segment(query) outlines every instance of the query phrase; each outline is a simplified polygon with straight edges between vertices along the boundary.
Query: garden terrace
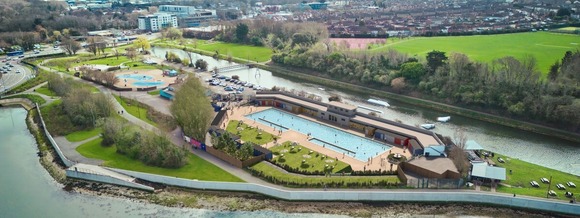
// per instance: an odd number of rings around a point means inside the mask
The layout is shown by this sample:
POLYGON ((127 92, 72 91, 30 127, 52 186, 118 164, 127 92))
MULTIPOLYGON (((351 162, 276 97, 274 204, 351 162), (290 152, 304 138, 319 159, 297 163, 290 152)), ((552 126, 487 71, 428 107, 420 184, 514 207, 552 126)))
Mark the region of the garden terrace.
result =
POLYGON ((300 145, 293 145, 288 141, 279 145, 271 147, 270 149, 275 156, 272 160, 273 163, 289 171, 302 174, 312 174, 321 175, 331 173, 350 173, 352 170, 349 164, 308 149, 300 145))

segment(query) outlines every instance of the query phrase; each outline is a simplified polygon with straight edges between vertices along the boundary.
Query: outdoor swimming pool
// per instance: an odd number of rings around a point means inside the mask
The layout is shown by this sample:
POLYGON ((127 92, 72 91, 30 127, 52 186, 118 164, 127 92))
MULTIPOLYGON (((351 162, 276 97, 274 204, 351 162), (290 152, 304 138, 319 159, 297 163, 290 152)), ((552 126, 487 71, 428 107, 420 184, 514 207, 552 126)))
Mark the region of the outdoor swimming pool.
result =
POLYGON ((140 87, 146 86, 144 87, 157 86, 162 85, 165 83, 162 81, 138 81, 131 84, 134 86, 142 86, 140 87))
POLYGON ((291 129, 307 135, 309 132, 311 135, 311 142, 357 159, 366 162, 370 158, 389 150, 391 146, 349 133, 327 125, 311 121, 294 115, 277 109, 273 108, 247 115, 245 116, 248 118, 269 126, 275 127, 284 131, 291 129))
POLYGON ((151 80, 153 79, 153 77, 148 75, 140 74, 125 74, 121 75, 115 76, 120 79, 129 79, 142 81, 151 80))

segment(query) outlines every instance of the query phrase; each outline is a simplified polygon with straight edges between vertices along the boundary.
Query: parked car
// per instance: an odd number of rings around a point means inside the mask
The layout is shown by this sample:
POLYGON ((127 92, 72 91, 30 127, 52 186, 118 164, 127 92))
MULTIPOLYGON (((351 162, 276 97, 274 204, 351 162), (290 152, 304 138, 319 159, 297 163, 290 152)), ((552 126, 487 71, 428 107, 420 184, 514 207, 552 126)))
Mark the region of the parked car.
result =
POLYGON ((223 89, 226 91, 234 91, 234 90, 231 86, 227 86, 223 89))
POLYGON ((16 73, 21 73, 21 71, 20 70, 16 70, 16 73))

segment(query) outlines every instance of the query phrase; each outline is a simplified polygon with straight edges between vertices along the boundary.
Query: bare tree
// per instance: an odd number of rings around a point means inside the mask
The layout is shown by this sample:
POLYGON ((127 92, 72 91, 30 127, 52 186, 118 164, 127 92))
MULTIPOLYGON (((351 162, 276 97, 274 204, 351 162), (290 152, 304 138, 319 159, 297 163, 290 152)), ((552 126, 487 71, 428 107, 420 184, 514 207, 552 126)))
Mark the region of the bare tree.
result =
POLYGON ((137 56, 138 53, 137 52, 135 48, 127 48, 126 51, 126 56, 132 60, 134 60, 137 56))
POLYGON ((405 79, 404 77, 399 77, 397 78, 396 78, 391 81, 391 85, 393 89, 400 93, 401 90, 405 88, 406 84, 405 79))
POLYGON ((454 134, 454 142, 456 146, 463 150, 465 149, 465 144, 467 140, 467 138, 464 127, 460 127, 458 128, 457 128, 454 134))
POLYGON ((82 47, 79 43, 71 39, 67 38, 65 38, 61 43, 61 48, 66 51, 69 55, 73 55, 77 53, 82 47))

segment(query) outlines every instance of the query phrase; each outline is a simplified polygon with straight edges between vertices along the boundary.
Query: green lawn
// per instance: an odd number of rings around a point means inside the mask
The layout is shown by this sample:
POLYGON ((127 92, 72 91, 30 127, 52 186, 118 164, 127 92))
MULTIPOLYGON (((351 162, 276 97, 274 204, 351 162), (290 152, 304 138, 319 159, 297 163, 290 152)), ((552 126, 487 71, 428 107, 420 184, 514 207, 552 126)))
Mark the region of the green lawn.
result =
POLYGON ((107 147, 101 146, 102 139, 99 138, 88 142, 77 147, 76 150, 82 155, 88 158, 92 158, 104 160, 104 165, 108 167, 130 170, 149 173, 188 179, 194 179, 210 181, 243 182, 242 180, 193 154, 188 154, 188 163, 183 167, 176 169, 171 169, 158 167, 148 166, 139 161, 117 153, 115 146, 107 147))
POLYGON ((100 65, 117 66, 124 62, 128 62, 131 61, 130 59, 125 56, 120 55, 118 58, 113 56, 110 56, 106 58, 94 59, 95 60, 85 61, 78 64, 80 65, 84 64, 95 65, 100 65))
POLYGON ((221 42, 210 42, 203 40, 197 40, 197 46, 193 46, 192 40, 184 40, 184 44, 185 45, 181 45, 179 41, 173 40, 163 40, 157 41, 154 43, 161 46, 165 45, 169 45, 175 47, 179 47, 183 48, 184 46, 190 49, 196 49, 205 51, 214 54, 217 50, 220 55, 224 55, 226 58, 229 54, 233 57, 246 60, 262 62, 270 60, 273 51, 269 48, 264 46, 254 46, 241 44, 221 42))
POLYGON ((77 142, 85 140, 98 135, 102 132, 102 129, 100 128, 92 128, 94 129, 87 130, 77 131, 66 135, 65 137, 68 141, 73 142, 77 142))
POLYGON ((156 96, 160 94, 160 90, 155 90, 153 91, 146 92, 150 95, 156 96))
POLYGON ((395 49, 399 51, 424 58, 428 52, 435 50, 446 51, 448 56, 453 52, 463 53, 468 55, 471 59, 490 63, 496 59, 507 56, 513 56, 517 58, 522 58, 527 55, 531 55, 536 58, 539 70, 546 75, 550 66, 558 60, 561 60, 566 51, 580 49, 580 38, 576 35, 552 33, 550 32, 529 32, 525 33, 491 35, 436 37, 415 37, 403 40, 396 40, 393 42, 390 38, 386 45, 373 48, 372 51, 379 52, 384 52, 390 49, 395 49))
POLYGON ((252 61, 256 61, 261 62, 267 61, 271 58, 272 54, 272 50, 266 47, 254 46, 239 44, 219 42, 214 43, 198 45, 198 49, 207 51, 211 52, 215 52, 217 50, 219 54, 226 55, 231 55, 231 56, 243 59, 248 59, 252 61))
POLYGON ((157 65, 146 64, 140 61, 131 61, 133 62, 128 62, 124 64, 126 66, 131 68, 129 69, 160 69, 161 67, 157 65))
MULTIPOLYGON (((255 143, 259 145, 262 145, 272 141, 274 136, 272 134, 262 131, 261 135, 258 134, 258 132, 257 128, 247 128, 250 127, 246 124, 244 122, 241 126, 242 130, 239 135, 241 136, 241 140, 245 142, 251 142, 255 143)), ((239 133, 238 132, 237 128, 240 121, 234 120, 233 120, 228 123, 226 130, 231 133, 235 134, 239 133)))
POLYGON ((329 158, 324 155, 308 149, 300 145, 292 146, 291 142, 287 141, 277 146, 272 147, 268 150, 271 150, 275 156, 272 160, 274 162, 278 165, 286 165, 292 168, 302 171, 323 173, 329 170, 333 173, 343 172, 348 173, 352 170, 349 165, 339 160, 337 161, 333 158, 329 158))
POLYGON ((334 176, 330 177, 322 176, 303 176, 285 173, 277 169, 268 163, 263 161, 251 167, 251 170, 261 173, 263 177, 275 178, 278 184, 280 184, 291 187, 322 187, 322 184, 327 184, 331 187, 344 188, 359 187, 363 188, 376 187, 387 187, 386 184, 383 186, 378 185, 379 182, 383 183, 398 184, 400 181, 397 176, 334 176), (360 185, 354 185, 355 183, 360 185))
POLYGON ((48 89, 47 85, 45 85, 41 87, 36 89, 35 91, 38 93, 43 94, 49 96, 57 96, 52 90, 48 89))
POLYGON ((158 125, 147 117, 147 108, 142 107, 134 104, 129 104, 123 99, 117 95, 114 95, 115 99, 122 105, 125 111, 138 118, 154 126, 158 125))
MULTIPOLYGON (((512 159, 503 155, 495 154, 494 161, 498 166, 506 168, 507 178, 503 183, 510 185, 511 187, 499 186, 497 190, 501 192, 540 197, 545 197, 548 189, 548 184, 543 184, 540 179, 543 177, 550 179, 552 177, 550 189, 556 191, 559 199, 566 199, 564 195, 565 191, 563 190, 559 190, 554 186, 559 183, 560 183, 566 186, 566 182, 571 181, 578 185, 580 182, 580 177, 526 162, 516 159, 512 159), (540 184, 540 188, 535 188, 530 185, 530 181, 535 181, 540 184), (505 163, 499 163, 496 157, 500 157, 506 161, 505 163), (512 169, 512 174, 508 173, 512 169)), ((574 195, 580 194, 580 188, 571 188, 567 187, 567 190, 576 194, 574 195)))

